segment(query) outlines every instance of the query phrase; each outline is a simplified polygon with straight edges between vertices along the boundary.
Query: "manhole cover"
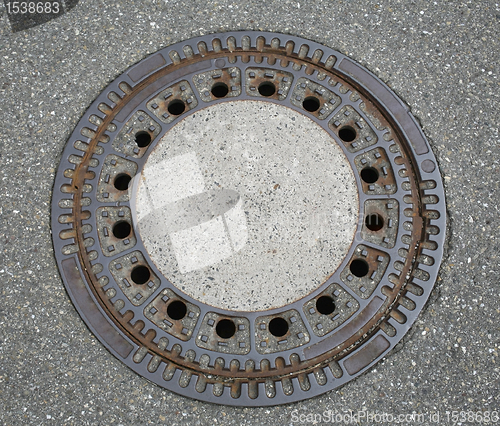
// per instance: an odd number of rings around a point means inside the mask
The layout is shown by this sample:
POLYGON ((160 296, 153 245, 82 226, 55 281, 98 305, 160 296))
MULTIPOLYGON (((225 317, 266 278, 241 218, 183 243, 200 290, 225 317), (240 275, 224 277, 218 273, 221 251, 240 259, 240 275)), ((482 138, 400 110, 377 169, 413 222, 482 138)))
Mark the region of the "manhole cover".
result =
POLYGON ((56 178, 52 208, 53 237, 57 260, 66 288, 79 313, 98 339, 119 359, 143 377, 177 393, 210 402, 244 406, 280 404, 305 399, 341 386, 376 363, 403 337, 428 299, 442 258, 445 229, 445 205, 442 184, 434 155, 407 107, 376 77, 344 55, 312 42, 288 35, 254 32, 236 32, 201 37, 174 45, 146 58, 115 80, 98 98, 83 117, 67 143, 56 178))

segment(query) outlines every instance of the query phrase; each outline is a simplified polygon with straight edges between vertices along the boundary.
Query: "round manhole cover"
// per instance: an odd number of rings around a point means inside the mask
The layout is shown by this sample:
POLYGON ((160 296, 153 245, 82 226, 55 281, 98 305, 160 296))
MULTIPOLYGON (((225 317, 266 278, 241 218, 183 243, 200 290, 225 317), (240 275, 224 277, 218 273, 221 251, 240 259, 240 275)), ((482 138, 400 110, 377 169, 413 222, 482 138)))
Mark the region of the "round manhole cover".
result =
POLYGON ((339 53, 313 42, 288 35, 256 32, 236 32, 201 37, 173 45, 141 61, 115 80, 90 107, 67 142, 56 179, 52 208, 52 225, 56 257, 66 288, 79 313, 100 341, 119 359, 142 376, 177 393, 215 403, 247 406, 280 404, 312 397, 344 384, 376 363, 403 337, 428 299, 442 258, 445 229, 445 205, 442 184, 434 155, 407 107, 383 83, 358 64, 339 53))

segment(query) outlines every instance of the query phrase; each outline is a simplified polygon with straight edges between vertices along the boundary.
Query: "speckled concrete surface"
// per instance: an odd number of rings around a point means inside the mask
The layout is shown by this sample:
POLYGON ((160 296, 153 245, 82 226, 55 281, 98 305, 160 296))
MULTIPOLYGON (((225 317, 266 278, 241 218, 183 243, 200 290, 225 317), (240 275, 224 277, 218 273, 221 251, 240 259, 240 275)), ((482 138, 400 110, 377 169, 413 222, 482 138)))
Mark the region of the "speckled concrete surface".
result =
POLYGON ((298 300, 319 287, 340 265, 353 241, 358 219, 358 195, 352 168, 338 144, 313 120, 289 108, 259 101, 235 101, 209 107, 184 119, 167 133, 149 157, 141 179, 136 203, 138 224, 143 243, 155 264, 173 284, 196 299, 218 308, 242 311, 254 311, 280 307, 298 300), (234 193, 233 200, 225 198, 224 193, 234 193))
POLYGON ((356 412, 360 410, 397 415, 413 412, 427 414, 439 412, 443 423, 453 411, 500 410, 499 331, 499 157, 499 40, 500 6, 493 1, 443 2, 382 0, 338 2, 310 1, 270 1, 263 3, 196 1, 81 1, 74 9, 57 19, 22 32, 12 34, 2 3, 0 21, 1 170, 0 274, 2 301, 0 308, 0 421, 4 424, 132 425, 153 424, 186 425, 289 425, 302 414, 356 412), (184 398, 150 384, 115 360, 87 329, 68 299, 56 268, 50 238, 49 207, 54 174, 65 142, 81 115, 105 86, 132 64, 166 45, 201 34, 240 29, 257 29, 294 34, 320 42, 347 54, 377 74, 412 107, 433 147, 444 177, 450 221, 448 250, 437 287, 428 306, 400 346, 377 367, 340 390, 289 406, 250 409, 215 406, 184 398))

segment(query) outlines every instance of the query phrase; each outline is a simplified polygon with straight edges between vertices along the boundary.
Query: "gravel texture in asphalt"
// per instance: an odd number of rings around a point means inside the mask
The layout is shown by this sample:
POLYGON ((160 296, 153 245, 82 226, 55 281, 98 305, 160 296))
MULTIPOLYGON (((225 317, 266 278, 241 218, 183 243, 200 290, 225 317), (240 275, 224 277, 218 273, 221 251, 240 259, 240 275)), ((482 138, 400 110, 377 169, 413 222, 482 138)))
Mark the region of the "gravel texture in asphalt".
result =
MULTIPOLYGON (((0 420, 1 424, 135 425, 158 424, 181 425, 272 425, 311 424, 315 413, 318 425, 330 418, 320 415, 329 409, 332 414, 371 413, 396 415, 418 413, 446 422, 456 411, 470 413, 500 411, 500 395, 499 223, 500 142, 499 133, 500 5, 492 1, 446 2, 381 0, 377 1, 270 1, 266 2, 192 1, 82 1, 55 20, 13 33, 4 4, 0 5, 0 196, 0 276, 2 301, 0 305, 0 420), (438 282, 426 309, 394 352, 366 374, 337 391, 291 405, 266 408, 234 408, 203 403, 165 391, 135 374, 112 356, 87 329, 68 298, 55 263, 50 234, 50 204, 53 181, 63 147, 80 117, 101 91, 129 66, 167 45, 203 34, 246 29, 294 34, 337 49, 371 70, 409 104, 434 149, 444 180, 449 218, 448 246, 438 282)), ((470 416, 461 424, 470 424, 470 416)))

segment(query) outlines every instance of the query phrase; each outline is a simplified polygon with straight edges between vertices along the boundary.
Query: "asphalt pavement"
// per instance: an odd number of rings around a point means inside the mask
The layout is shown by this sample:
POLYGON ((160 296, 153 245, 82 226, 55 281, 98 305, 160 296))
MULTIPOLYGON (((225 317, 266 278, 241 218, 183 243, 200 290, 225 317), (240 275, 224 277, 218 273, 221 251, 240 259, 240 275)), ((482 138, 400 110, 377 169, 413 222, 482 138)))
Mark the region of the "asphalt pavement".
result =
POLYGON ((342 417, 349 422, 361 411, 360 424, 392 424, 399 415, 421 414, 425 417, 406 418, 406 424, 448 423, 473 424, 489 415, 490 424, 500 423, 500 305, 499 136, 500 112, 500 4, 490 1, 350 1, 288 0, 259 2, 199 1, 99 1, 82 0, 55 19, 27 29, 12 26, 3 3, 0 12, 0 421, 4 425, 256 425, 330 424, 342 417), (259 30, 291 34, 322 43, 358 61, 390 86, 409 106, 421 125, 437 158, 445 185, 449 222, 446 254, 431 300, 403 341, 378 366, 340 389, 295 404, 261 408, 237 408, 204 403, 168 392, 135 374, 115 358, 91 334, 69 300, 55 263, 50 231, 50 201, 55 175, 64 145, 82 115, 101 91, 128 67, 163 47, 196 36, 233 30, 259 30), (362 420, 374 414, 371 423, 362 420))

